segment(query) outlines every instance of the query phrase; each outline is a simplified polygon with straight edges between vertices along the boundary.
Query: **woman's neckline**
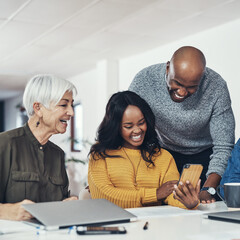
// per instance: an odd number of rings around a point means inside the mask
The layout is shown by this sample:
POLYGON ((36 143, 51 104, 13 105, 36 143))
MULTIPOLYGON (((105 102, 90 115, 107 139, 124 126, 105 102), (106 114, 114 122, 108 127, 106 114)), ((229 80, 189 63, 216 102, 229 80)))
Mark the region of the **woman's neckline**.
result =
POLYGON ((121 148, 128 151, 140 151, 140 149, 138 149, 130 148, 122 146, 121 148))

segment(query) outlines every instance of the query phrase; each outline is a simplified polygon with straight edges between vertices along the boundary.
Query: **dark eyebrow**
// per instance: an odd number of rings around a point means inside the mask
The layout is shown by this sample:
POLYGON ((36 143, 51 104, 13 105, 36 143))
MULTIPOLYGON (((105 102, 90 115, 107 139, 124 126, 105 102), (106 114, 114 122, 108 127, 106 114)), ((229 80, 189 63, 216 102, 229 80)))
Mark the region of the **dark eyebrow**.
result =
MULTIPOLYGON (((122 124, 128 124, 129 125, 134 123, 131 122, 125 122, 122 124)), ((144 120, 146 119, 144 117, 137 122, 140 122, 144 120)))
POLYGON ((178 84, 178 85, 183 86, 180 82, 174 79, 171 80, 173 81, 178 84))
POLYGON ((131 122, 125 122, 122 124, 134 124, 131 122))

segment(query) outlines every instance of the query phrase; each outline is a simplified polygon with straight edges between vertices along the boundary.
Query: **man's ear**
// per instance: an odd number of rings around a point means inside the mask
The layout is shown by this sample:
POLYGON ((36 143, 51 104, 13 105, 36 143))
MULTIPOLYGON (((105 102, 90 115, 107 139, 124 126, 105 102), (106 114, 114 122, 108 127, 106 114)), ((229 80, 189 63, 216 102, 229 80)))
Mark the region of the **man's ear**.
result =
POLYGON ((42 117, 41 106, 42 105, 38 102, 34 102, 33 105, 33 109, 35 113, 38 117, 42 117))
POLYGON ((169 72, 170 65, 170 61, 168 61, 166 65, 166 74, 170 73, 169 72))

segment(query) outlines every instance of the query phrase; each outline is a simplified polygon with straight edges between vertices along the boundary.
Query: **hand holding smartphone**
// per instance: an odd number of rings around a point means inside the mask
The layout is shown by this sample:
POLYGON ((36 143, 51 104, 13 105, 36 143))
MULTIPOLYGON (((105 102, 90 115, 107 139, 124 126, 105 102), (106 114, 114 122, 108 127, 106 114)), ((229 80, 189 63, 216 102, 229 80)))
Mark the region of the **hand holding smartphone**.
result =
POLYGON ((125 234, 127 232, 125 228, 123 227, 111 227, 93 226, 78 226, 76 232, 78 233, 76 234, 83 235, 100 234, 125 234))
POLYGON ((201 164, 185 164, 183 168, 179 181, 183 183, 183 185, 179 184, 178 183, 178 187, 175 188, 174 194, 174 198, 178 200, 183 204, 189 209, 192 209, 198 206, 199 202, 199 196, 200 186, 197 186, 203 167, 201 164), (188 180, 191 184, 192 185, 188 186, 185 185, 188 180), (183 187, 184 185, 188 188, 183 187))
POLYGON ((181 182, 185 184, 187 180, 192 184, 195 189, 197 184, 197 183, 199 179, 203 169, 203 166, 200 164, 185 164, 182 171, 179 182, 181 182))

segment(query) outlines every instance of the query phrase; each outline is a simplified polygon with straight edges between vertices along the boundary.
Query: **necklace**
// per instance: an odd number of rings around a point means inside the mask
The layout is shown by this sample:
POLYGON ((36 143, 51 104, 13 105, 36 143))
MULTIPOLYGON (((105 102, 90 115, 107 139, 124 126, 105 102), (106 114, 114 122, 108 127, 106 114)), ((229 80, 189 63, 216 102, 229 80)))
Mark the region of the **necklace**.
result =
POLYGON ((138 171, 140 164, 141 160, 142 156, 141 158, 141 152, 140 154, 140 158, 137 165, 136 170, 135 169, 135 168, 132 162, 124 148, 125 147, 120 148, 122 149, 127 158, 130 162, 132 166, 135 171, 134 185, 136 188, 137 184, 137 180, 136 180, 138 171))

